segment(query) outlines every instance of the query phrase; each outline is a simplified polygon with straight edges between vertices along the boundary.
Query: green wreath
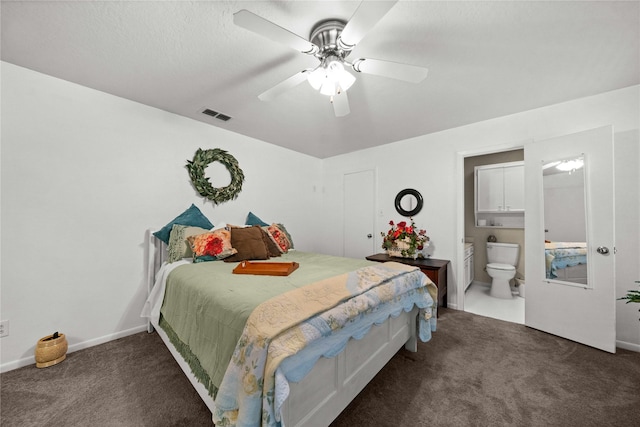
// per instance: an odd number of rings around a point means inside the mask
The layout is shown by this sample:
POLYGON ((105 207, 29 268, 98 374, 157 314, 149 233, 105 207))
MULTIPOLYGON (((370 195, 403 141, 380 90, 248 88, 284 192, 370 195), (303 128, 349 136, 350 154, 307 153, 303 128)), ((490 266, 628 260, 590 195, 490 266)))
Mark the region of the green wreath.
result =
POLYGON ((192 161, 187 160, 187 168, 193 184, 198 193, 204 197, 214 202, 214 204, 219 204, 236 198, 241 191, 244 175, 235 158, 222 149, 212 149, 206 150, 198 149, 192 161), (205 170, 208 165, 216 161, 222 163, 227 169, 231 176, 231 182, 227 187, 215 188, 211 183, 208 177, 205 177, 205 170))

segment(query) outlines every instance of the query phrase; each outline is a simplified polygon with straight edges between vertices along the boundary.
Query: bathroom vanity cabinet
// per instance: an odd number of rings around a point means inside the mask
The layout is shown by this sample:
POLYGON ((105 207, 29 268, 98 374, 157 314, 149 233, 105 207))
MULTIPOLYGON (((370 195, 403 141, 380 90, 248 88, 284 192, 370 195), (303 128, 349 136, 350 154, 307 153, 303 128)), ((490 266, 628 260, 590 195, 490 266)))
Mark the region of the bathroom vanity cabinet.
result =
POLYGON ((367 260, 379 262, 384 262, 393 261, 413 266, 419 267, 424 274, 438 287, 438 305, 445 307, 447 306, 447 300, 446 296, 447 292, 447 275, 449 260, 444 260, 429 258, 418 259, 391 257, 384 253, 378 253, 380 254, 371 255, 366 257, 367 260))
POLYGON ((474 246, 470 243, 465 243, 464 260, 464 286, 465 292, 474 280, 474 246))
POLYGON ((524 162, 520 161, 498 164, 478 166, 475 169, 475 208, 476 226, 489 227, 524 228, 524 162))

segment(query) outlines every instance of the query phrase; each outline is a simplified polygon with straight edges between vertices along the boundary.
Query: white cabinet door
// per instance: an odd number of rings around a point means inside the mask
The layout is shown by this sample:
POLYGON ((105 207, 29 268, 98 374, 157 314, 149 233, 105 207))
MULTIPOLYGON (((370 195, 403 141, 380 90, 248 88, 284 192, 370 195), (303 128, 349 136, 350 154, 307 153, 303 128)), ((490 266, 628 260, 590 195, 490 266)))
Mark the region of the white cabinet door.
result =
POLYGON ((525 198, 524 195, 525 190, 524 181, 524 165, 519 165, 515 166, 503 167, 504 177, 504 211, 524 211, 525 198))
POLYGON ((473 247, 465 249, 464 270, 464 288, 465 290, 469 287, 472 282, 474 278, 474 268, 473 251, 473 247))
POLYGON ((476 212, 506 212, 510 211, 519 212, 523 212, 525 199, 524 194, 524 166, 520 161, 519 164, 510 163, 498 166, 478 167, 476 171, 476 212))
POLYGON ((502 210, 504 195, 504 181, 502 168, 490 168, 486 169, 477 169, 477 186, 476 190, 477 204, 477 212, 490 212, 502 210))
POLYGON ((466 290, 468 287, 470 283, 470 265, 469 261, 470 259, 469 257, 465 257, 464 264, 464 289, 466 290))

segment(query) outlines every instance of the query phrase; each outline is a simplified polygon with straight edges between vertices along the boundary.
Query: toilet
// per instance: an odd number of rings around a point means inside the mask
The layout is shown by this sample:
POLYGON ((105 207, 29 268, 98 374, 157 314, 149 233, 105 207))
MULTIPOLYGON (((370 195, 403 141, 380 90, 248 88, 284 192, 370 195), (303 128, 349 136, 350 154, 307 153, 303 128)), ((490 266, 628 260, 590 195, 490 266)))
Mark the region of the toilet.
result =
POLYGON ((488 274, 492 279, 490 294, 493 297, 507 299, 513 298, 510 285, 510 281, 515 277, 516 271, 516 267, 519 255, 519 244, 506 243, 486 242, 488 265, 487 263, 486 270, 488 274))

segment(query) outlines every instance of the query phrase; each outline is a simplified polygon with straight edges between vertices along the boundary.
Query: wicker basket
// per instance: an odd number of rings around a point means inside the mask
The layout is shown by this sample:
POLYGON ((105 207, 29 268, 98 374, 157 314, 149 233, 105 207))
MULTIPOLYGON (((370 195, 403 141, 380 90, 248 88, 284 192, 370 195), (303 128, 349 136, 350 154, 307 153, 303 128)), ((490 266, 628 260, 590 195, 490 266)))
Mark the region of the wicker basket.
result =
POLYGON ((58 334, 57 338, 54 338, 55 334, 41 338, 37 343, 35 351, 36 368, 43 368, 52 366, 65 360, 68 347, 68 343, 64 334, 58 334))

